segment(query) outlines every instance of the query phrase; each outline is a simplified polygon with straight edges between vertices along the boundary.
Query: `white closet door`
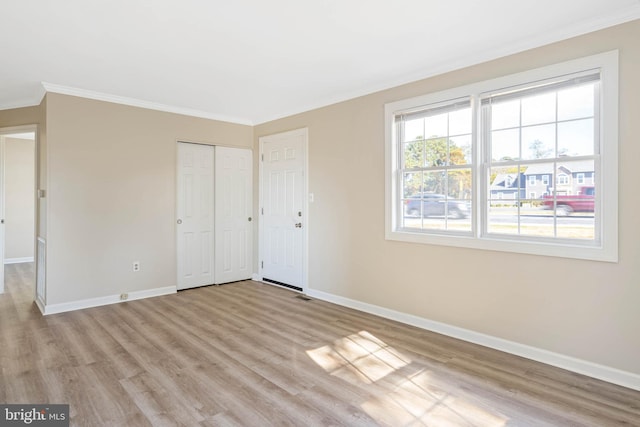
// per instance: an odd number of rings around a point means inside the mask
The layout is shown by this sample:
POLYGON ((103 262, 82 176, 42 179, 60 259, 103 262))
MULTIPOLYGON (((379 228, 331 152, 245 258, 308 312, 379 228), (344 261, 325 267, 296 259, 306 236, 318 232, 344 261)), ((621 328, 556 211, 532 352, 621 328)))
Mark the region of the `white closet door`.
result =
POLYGON ((185 289, 214 283, 214 194, 213 190, 214 180, 214 146, 183 143, 178 143, 177 200, 177 246, 178 260, 177 264, 178 276, 178 289, 185 289))
POLYGON ((215 157, 215 254, 215 284, 250 279, 252 271, 252 232, 253 228, 252 207, 252 150, 217 146, 215 157))

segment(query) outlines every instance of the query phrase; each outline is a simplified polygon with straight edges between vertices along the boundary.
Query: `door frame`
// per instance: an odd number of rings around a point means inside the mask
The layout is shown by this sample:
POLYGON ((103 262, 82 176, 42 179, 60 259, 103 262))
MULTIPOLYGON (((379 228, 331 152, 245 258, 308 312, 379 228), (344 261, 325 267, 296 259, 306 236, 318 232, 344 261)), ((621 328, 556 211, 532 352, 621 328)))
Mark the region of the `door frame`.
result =
MULTIPOLYGON (((263 281, 261 262, 264 258, 265 251, 264 244, 265 240, 264 235, 264 221, 262 211, 264 205, 263 201, 264 195, 264 178, 263 174, 264 146, 265 142, 270 138, 277 136, 290 136, 299 135, 303 137, 303 160, 302 165, 303 169, 302 173, 303 181, 303 207, 305 215, 305 221, 303 229, 302 280, 302 293, 307 293, 309 284, 308 267, 309 239, 309 230, 311 217, 309 211, 309 204, 310 198, 308 172, 309 168, 308 157, 308 127, 266 135, 259 137, 259 155, 257 159, 259 168, 258 175, 259 202, 257 207, 258 225, 258 258, 256 261, 256 270, 258 273, 254 276, 254 280, 259 281, 263 281)), ((270 284, 269 282, 262 282, 270 284)))
MULTIPOLYGON (((32 243, 33 247, 34 261, 35 265, 38 265, 37 243, 39 235, 39 210, 38 189, 40 185, 39 180, 39 130, 37 124, 27 124, 29 125, 11 126, 0 128, 0 218, 5 218, 5 136, 18 133, 34 132, 34 156, 33 160, 34 172, 34 186, 33 190, 34 206, 34 221, 33 225, 34 239, 32 243)), ((3 224, 0 231, 0 294, 3 294, 5 290, 4 282, 5 276, 4 262, 5 252, 6 229, 3 224)), ((37 300, 36 287, 36 281, 33 281, 33 289, 34 301, 37 300)), ((36 269, 36 277, 40 274, 36 269)))

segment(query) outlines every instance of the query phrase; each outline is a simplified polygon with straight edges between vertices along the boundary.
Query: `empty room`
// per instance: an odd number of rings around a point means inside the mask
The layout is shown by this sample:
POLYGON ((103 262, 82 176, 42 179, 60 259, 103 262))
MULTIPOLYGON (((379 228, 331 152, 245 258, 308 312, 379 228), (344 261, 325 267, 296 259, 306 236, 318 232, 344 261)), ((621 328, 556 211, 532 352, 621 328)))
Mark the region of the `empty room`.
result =
POLYGON ((640 181, 640 102, 640 0, 486 1, 240 0, 236 2, 32 0, 0 3, 0 425, 145 426, 640 426, 640 202, 633 186, 640 181))

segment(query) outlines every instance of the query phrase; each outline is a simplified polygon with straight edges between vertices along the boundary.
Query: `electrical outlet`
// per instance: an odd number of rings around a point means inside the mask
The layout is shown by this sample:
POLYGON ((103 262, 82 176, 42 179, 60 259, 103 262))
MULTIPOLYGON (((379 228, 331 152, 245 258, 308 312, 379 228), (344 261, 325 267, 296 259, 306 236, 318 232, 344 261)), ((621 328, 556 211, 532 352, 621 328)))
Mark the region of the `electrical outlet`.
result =
POLYGON ((124 293, 120 294, 120 300, 123 301, 127 300, 128 299, 128 295, 127 293, 124 293))
POLYGON ((140 266, 140 262, 138 261, 134 261, 133 264, 133 271, 135 272, 139 272, 141 267, 140 266))

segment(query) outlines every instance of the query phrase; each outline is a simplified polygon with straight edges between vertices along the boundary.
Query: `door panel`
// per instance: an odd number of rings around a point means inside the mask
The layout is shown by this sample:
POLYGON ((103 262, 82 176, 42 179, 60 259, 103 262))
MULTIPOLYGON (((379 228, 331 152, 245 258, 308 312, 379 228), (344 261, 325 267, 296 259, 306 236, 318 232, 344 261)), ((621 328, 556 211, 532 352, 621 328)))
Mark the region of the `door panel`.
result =
POLYGON ((216 208, 215 212, 216 218, 215 226, 216 230, 216 271, 215 280, 217 284, 249 279, 252 272, 252 232, 253 228, 252 207, 252 150, 216 146, 215 174, 216 208))
POLYGON ((263 279, 277 282, 301 289, 304 285, 303 280, 304 262, 306 206, 304 202, 305 192, 304 178, 306 139, 306 130, 292 132, 261 138, 263 155, 261 176, 263 193, 262 197, 263 211, 262 215, 263 259, 261 264, 263 279))
POLYGON ((178 289, 185 289, 214 283, 213 253, 214 243, 214 202, 213 197, 214 161, 214 147, 210 146, 184 143, 178 143, 178 171, 177 217, 178 289))

